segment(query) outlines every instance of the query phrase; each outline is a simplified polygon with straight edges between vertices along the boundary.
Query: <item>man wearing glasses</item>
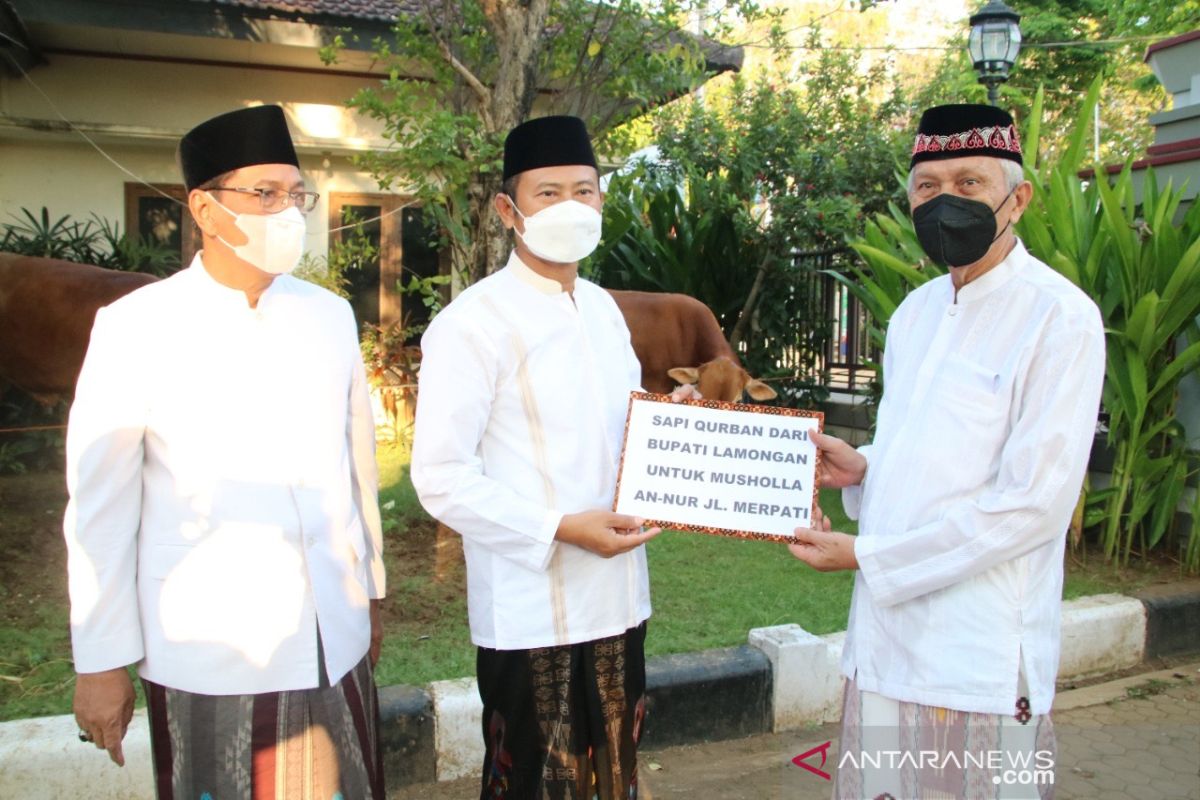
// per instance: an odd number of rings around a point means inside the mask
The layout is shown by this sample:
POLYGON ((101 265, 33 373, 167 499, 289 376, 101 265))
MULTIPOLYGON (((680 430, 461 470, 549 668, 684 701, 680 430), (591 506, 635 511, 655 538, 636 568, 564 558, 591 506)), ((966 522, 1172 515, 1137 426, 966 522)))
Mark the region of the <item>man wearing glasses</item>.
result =
POLYGON ((354 318, 347 302, 287 274, 301 258, 306 230, 304 218, 319 196, 306 190, 283 113, 276 105, 234 111, 204 122, 183 137, 178 154, 192 216, 203 235, 203 249, 188 268, 99 310, 72 407, 67 438, 68 510, 65 518, 79 735, 124 764, 121 743, 132 715, 134 692, 127 666, 136 664, 146 693, 158 798, 384 797, 373 669, 381 642, 378 607, 384 585, 373 424, 354 318))

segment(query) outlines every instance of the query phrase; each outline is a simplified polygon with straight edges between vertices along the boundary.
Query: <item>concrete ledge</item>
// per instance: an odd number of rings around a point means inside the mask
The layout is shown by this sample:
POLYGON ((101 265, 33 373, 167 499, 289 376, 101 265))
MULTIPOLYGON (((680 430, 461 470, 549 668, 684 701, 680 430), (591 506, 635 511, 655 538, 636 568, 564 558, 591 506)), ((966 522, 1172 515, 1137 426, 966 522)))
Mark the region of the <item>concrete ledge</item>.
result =
POLYGON ((742 737, 769 731, 771 727, 771 666, 767 658, 756 649, 744 647, 710 650, 694 653, 654 657, 647 660, 647 703, 646 726, 643 744, 650 748, 742 737))
POLYGON ((774 676, 772 698, 772 731, 781 732, 837 719, 840 714, 840 698, 843 679, 839 671, 840 646, 835 649, 824 639, 807 632, 800 625, 791 624, 766 628, 752 629, 749 633, 749 645, 762 651, 769 661, 774 676))
POLYGON ((437 779, 436 772, 437 754, 435 738, 435 718, 432 697, 428 692, 416 687, 399 685, 379 688, 379 698, 381 725, 379 732, 386 785, 392 787, 432 782, 437 779))
POLYGON ((1145 605, 1147 616, 1145 655, 1147 659, 1200 653, 1200 580, 1185 585, 1150 589, 1139 593, 1137 597, 1145 605))
POLYGON ((1059 681, 1098 676, 1135 666, 1143 660, 1146 640, 1146 609, 1140 601, 1116 593, 1084 597, 1062 603, 1061 648, 1058 673, 1059 681))
POLYGON ((432 682, 429 686, 434 716, 436 775, 438 781, 447 781, 480 773, 484 756, 481 722, 483 708, 476 681, 473 677, 453 680, 432 682))
POLYGON ((78 740, 78 728, 72 715, 26 719, 0 723, 0 797, 27 800, 62 800, 66 798, 88 798, 92 800, 149 800, 154 797, 152 766, 146 713, 143 709, 135 712, 123 743, 126 766, 122 768, 111 762, 106 753, 78 740))

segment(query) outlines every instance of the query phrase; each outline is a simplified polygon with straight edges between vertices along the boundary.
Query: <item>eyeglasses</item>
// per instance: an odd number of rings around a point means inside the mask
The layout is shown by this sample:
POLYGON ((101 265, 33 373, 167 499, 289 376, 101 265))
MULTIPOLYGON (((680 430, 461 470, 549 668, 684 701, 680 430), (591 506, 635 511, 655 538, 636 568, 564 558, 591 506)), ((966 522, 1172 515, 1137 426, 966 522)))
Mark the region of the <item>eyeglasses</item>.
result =
POLYGON ((255 194, 259 196, 260 205, 263 211, 270 213, 274 213, 284 210, 291 202, 302 214, 312 211, 320 197, 319 193, 303 191, 291 192, 275 189, 236 187, 215 186, 209 190, 231 191, 246 194, 255 194))

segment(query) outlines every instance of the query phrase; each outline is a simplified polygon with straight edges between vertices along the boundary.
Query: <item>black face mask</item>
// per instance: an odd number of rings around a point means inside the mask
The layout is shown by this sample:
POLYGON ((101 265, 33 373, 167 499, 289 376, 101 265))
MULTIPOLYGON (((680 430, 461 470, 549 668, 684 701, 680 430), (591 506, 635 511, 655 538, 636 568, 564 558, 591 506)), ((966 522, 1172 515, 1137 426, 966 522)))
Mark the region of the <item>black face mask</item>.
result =
POLYGON ((996 232, 995 214, 1013 194, 1015 187, 995 209, 982 202, 944 193, 938 195, 914 209, 912 215, 916 234, 923 249, 934 262, 942 266, 962 267, 979 261, 1004 231, 996 232))

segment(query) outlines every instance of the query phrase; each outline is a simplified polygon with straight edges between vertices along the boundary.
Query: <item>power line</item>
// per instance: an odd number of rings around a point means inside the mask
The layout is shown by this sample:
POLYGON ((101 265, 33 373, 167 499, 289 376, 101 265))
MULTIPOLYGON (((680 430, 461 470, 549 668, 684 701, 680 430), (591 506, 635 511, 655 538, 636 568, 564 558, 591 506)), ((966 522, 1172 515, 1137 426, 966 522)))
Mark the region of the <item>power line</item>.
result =
MULTIPOLYGON (((766 49, 777 49, 787 51, 816 51, 823 50, 846 51, 881 51, 904 52, 929 51, 953 51, 962 49, 965 45, 927 45, 923 46, 861 45, 785 45, 775 48, 768 44, 746 43, 735 46, 766 49)), ((1119 37, 1096 40, 1080 40, 1056 42, 1038 42, 1022 41, 1021 49, 1059 49, 1071 47, 1117 45, 1136 42, 1162 40, 1166 34, 1129 37, 1119 37)))

